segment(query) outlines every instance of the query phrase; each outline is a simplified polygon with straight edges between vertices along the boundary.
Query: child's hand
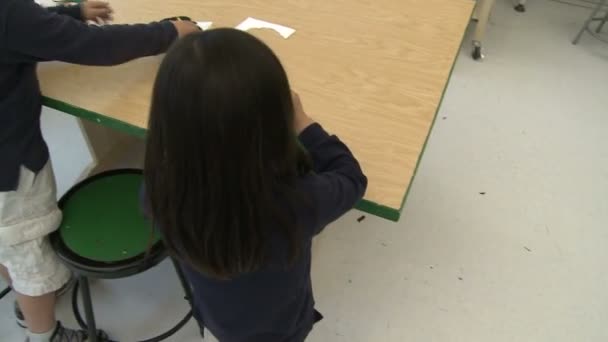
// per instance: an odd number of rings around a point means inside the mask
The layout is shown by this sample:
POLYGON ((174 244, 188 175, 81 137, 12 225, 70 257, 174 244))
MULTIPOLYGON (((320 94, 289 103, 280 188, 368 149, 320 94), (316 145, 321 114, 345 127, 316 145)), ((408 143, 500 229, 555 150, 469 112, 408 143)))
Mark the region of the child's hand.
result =
POLYGON ((199 32, 201 31, 200 27, 196 25, 197 24, 193 22, 188 20, 182 20, 180 21, 172 21, 172 22, 175 27, 180 38, 192 33, 199 32))
POLYGON ((294 123, 296 132, 298 135, 304 131, 308 127, 315 122, 306 114, 304 110, 298 94, 294 91, 292 91, 292 98, 294 109, 294 123))
POLYGON ((102 1, 91 0, 87 1, 84 1, 81 5, 82 16, 85 21, 91 20, 97 22, 98 20, 107 21, 112 20, 113 11, 109 4, 109 3, 102 1))

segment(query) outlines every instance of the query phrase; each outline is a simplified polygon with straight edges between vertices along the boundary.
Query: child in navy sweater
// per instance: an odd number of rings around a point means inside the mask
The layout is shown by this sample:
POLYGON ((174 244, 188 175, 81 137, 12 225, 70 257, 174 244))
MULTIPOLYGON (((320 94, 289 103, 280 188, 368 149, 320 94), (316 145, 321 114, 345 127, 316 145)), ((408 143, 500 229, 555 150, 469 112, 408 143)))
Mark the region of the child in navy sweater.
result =
POLYGON ((112 12, 107 2, 87 1, 78 6, 44 9, 31 0, 0 0, 0 272, 16 292, 17 300, 28 328, 28 342, 77 342, 87 340, 84 332, 64 328, 54 317, 55 292, 67 283, 71 274, 52 252, 47 235, 57 229, 62 217, 56 203, 55 183, 47 147, 41 134, 40 121, 42 99, 36 74, 36 62, 55 60, 90 65, 114 65, 140 57, 163 53, 176 38, 199 30, 192 22, 166 22, 143 25, 109 25, 101 27, 86 25, 84 20, 110 19, 112 12))
POLYGON ((304 340, 321 316, 315 309, 310 273, 312 239, 330 223, 352 208, 365 192, 367 181, 357 161, 346 146, 335 136, 330 135, 306 114, 297 95, 292 94, 287 77, 278 59, 268 47, 249 34, 231 29, 217 29, 191 35, 178 42, 168 53, 159 70, 153 94, 145 163, 146 205, 170 252, 181 262, 194 291, 194 316, 222 342, 299 342, 304 340))

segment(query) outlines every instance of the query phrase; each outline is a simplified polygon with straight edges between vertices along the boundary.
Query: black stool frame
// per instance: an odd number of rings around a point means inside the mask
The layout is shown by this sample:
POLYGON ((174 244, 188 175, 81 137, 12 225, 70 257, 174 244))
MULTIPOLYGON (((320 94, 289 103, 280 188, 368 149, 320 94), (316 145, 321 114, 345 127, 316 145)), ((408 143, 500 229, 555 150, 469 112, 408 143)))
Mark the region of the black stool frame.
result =
MULTIPOLYGON (((131 258, 112 263, 99 262, 81 257, 69 249, 61 238, 58 230, 51 235, 51 243, 58 256, 77 277, 77 282, 73 290, 72 303, 74 314, 81 328, 88 331, 89 342, 99 342, 98 333, 95 320, 89 284, 89 278, 113 279, 122 278, 141 273, 157 265, 168 256, 161 240, 157 242, 146 252, 131 258), (81 289, 86 323, 82 318, 79 311, 77 298, 79 289, 81 289)), ((59 200, 59 207, 62 208, 71 196, 84 186, 99 179, 120 174, 142 174, 142 170, 136 169, 118 169, 100 173, 84 180, 73 187, 59 200)), ((180 264, 172 258, 173 264, 185 293, 185 298, 192 308, 192 290, 182 271, 180 264)), ((161 341, 171 336, 185 325, 192 317, 192 309, 186 316, 173 328, 158 336, 142 341, 143 342, 152 342, 161 341)), ((199 323, 201 337, 204 333, 204 327, 199 323)))

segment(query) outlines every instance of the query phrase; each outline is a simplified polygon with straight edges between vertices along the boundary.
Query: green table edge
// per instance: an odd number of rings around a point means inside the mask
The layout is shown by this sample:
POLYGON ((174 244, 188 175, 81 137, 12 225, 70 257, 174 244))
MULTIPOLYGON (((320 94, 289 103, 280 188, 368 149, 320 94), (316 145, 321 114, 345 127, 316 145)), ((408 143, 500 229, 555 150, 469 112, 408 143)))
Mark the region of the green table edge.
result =
MULTIPOLYGON (((395 222, 399 221, 402 212, 406 202, 410 194, 412 186, 428 144, 429 138, 435 125, 438 114, 443 102, 456 62, 461 50, 467 30, 465 29, 463 32, 458 50, 454 57, 447 80, 444 87, 430 127, 428 131, 420 154, 416 162, 415 168, 399 208, 393 208, 368 200, 364 199, 358 202, 355 208, 361 211, 395 222)), ((43 105, 47 107, 79 117, 137 137, 144 138, 146 134, 146 129, 129 124, 80 107, 75 106, 59 100, 43 96, 43 105)), ((473 6, 470 17, 472 16, 475 7, 473 6)))
POLYGON ((144 138, 146 134, 146 129, 135 126, 116 119, 110 118, 101 114, 79 107, 67 103, 59 100, 43 96, 43 100, 42 105, 83 119, 85 119, 102 125, 137 137, 144 138))

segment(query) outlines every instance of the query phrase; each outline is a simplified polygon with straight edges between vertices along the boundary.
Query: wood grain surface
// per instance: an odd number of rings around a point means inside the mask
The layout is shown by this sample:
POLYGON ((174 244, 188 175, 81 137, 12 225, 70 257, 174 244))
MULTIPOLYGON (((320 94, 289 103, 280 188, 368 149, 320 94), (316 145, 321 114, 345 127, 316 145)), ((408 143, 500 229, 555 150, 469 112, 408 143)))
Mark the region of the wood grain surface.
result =
MULTIPOLYGON (((370 181, 366 199, 389 208, 400 209, 434 118, 474 5, 471 0, 245 0, 232 1, 206 0, 113 0, 116 23, 150 22, 172 16, 185 15, 199 21, 214 21, 214 27, 233 27, 249 16, 295 28, 297 32, 286 40, 270 30, 256 30, 250 31, 268 43, 282 60, 293 86, 300 94, 307 112, 348 144, 361 162, 370 181)), ((115 67, 86 67, 48 62, 39 67, 43 95, 140 127, 146 127, 152 85, 162 55, 139 60, 115 67)))

